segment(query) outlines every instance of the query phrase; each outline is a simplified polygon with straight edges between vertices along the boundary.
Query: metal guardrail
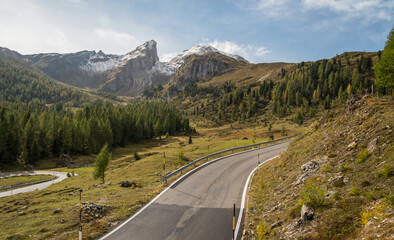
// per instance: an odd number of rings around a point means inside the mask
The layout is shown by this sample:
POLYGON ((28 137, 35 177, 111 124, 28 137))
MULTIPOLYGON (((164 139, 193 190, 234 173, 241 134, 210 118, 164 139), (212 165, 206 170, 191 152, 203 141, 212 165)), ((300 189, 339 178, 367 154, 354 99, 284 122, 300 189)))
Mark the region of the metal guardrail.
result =
POLYGON ((56 175, 55 177, 53 177, 49 179, 39 181, 35 182, 27 183, 16 185, 11 186, 3 188, 0 188, 0 191, 4 191, 5 190, 18 188, 28 186, 37 184, 51 181, 57 179, 56 175))
POLYGON ((239 147, 237 147, 221 151, 207 155, 187 164, 174 171, 167 174, 163 177, 163 181, 167 182, 167 179, 183 171, 191 166, 196 164, 201 161, 208 159, 209 157, 213 157, 222 154, 242 149, 246 150, 248 148, 254 147, 258 146, 259 149, 262 145, 269 145, 296 137, 302 135, 302 133, 300 133, 288 137, 282 138, 275 140, 258 143, 239 147))

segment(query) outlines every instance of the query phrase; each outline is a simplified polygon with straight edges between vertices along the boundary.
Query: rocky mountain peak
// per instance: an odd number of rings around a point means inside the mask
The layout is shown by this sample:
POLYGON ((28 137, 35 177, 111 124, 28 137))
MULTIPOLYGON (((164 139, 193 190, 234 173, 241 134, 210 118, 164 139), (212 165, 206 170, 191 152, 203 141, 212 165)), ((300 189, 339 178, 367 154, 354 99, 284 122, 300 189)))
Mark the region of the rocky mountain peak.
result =
POLYGON ((221 54, 235 59, 240 61, 247 62, 249 62, 247 60, 240 56, 227 53, 221 51, 209 45, 197 45, 187 50, 185 50, 180 54, 173 58, 168 64, 177 68, 179 68, 190 56, 197 55, 202 55, 209 52, 216 52, 221 54))
POLYGON ((157 45, 156 41, 152 40, 150 40, 139 46, 133 51, 130 52, 123 56, 123 61, 127 61, 131 59, 135 59, 136 58, 145 56, 154 61, 155 62, 159 61, 159 59, 157 53, 157 45))

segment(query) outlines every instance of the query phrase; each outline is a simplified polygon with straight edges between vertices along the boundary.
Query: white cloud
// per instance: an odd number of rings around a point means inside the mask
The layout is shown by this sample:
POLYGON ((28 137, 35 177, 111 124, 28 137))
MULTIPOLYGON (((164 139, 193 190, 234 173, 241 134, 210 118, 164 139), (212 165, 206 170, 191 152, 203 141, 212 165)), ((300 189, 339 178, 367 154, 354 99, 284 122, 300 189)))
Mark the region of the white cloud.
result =
POLYGON ((262 11, 267 15, 271 17, 283 16, 288 14, 290 9, 289 6, 291 2, 292 1, 286 0, 260 0, 257 4, 256 9, 262 11))
POLYGON ((379 20, 392 21, 394 14, 394 1, 390 0, 259 0, 257 1, 247 1, 242 4, 238 4, 243 10, 256 11, 262 13, 262 17, 269 18, 281 19, 289 17, 296 17, 315 10, 329 10, 341 14, 348 19, 353 18, 362 18, 367 21, 374 21, 379 20))
POLYGON ((99 29, 95 29, 93 32, 94 36, 96 36, 98 41, 95 45, 100 48, 100 46, 106 52, 111 53, 124 54, 127 52, 134 50, 134 48, 140 44, 142 44, 134 37, 127 33, 114 31, 113 30, 99 29))
POLYGON ((301 4, 310 10, 319 9, 328 9, 332 11, 344 14, 348 17, 351 18, 355 17, 360 18, 365 18, 369 21, 373 21, 376 19, 391 21, 393 18, 394 5, 394 1, 388 0, 303 0, 301 4))
POLYGON ((134 37, 126 33, 118 32, 110 30, 99 29, 95 29, 97 30, 94 30, 94 34, 103 40, 115 42, 123 44, 124 43, 133 43, 133 44, 137 42, 137 39, 134 37))
POLYGON ((220 40, 209 41, 208 39, 204 39, 204 42, 201 44, 207 44, 217 49, 226 53, 237 55, 239 55, 245 58, 250 61, 255 62, 262 61, 264 56, 271 52, 271 51, 264 47, 260 46, 256 46, 249 44, 239 44, 235 42, 227 41, 218 41, 220 40))

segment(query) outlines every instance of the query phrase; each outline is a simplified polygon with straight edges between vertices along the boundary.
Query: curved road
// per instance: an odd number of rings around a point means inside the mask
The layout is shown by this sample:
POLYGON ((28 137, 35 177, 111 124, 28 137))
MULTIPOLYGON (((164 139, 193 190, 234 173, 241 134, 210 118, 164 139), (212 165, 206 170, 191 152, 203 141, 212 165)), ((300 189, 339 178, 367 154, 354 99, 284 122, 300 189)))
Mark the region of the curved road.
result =
MULTIPOLYGON (((253 150, 224 157, 217 161, 215 161, 186 176, 165 190, 144 208, 132 216, 116 228, 101 238, 101 240, 107 240, 112 239, 121 240, 125 239, 148 240, 173 240, 177 239, 184 240, 194 239, 199 240, 203 239, 206 240, 231 240, 233 235, 232 231, 233 225, 233 204, 236 203, 236 218, 238 218, 242 195, 247 179, 250 174, 257 166, 257 150, 253 150)), ((276 145, 267 147, 260 150, 260 162, 264 162, 278 155, 287 149, 289 142, 284 142, 276 145)), ((241 238, 240 233, 236 239, 241 238)))
POLYGON ((39 190, 46 188, 55 183, 62 181, 67 178, 67 172, 47 171, 21 171, 23 172, 3 173, 0 175, 3 177, 21 176, 28 175, 51 175, 59 177, 55 179, 54 180, 25 187, 15 189, 3 192, 0 192, 0 198, 3 197, 14 195, 20 193, 28 192, 32 191, 39 190))

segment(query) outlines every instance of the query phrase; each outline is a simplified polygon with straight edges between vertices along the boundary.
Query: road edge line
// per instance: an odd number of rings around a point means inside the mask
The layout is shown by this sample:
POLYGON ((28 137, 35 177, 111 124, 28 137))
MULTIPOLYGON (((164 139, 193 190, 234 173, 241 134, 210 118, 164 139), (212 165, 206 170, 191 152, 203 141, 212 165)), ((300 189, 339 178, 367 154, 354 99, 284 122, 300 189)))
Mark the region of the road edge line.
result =
POLYGON ((239 232, 242 219, 243 215, 244 207, 246 199, 246 195, 248 191, 249 185, 249 183, 256 170, 263 165, 272 160, 276 158, 281 155, 277 155, 267 160, 260 164, 255 168, 253 170, 249 175, 245 184, 244 190, 243 191, 240 209, 239 213, 235 230, 235 235, 234 240, 236 240, 238 236, 238 232, 239 232))

